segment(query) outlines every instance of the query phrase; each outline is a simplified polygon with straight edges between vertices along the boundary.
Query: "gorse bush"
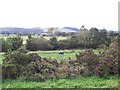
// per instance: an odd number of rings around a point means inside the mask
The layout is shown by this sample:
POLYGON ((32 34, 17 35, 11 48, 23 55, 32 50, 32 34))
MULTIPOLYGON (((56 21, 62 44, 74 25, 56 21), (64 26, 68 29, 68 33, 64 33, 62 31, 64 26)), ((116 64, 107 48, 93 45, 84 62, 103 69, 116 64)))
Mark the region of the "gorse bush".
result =
POLYGON ((98 73, 96 73, 100 76, 104 76, 105 75, 106 76, 110 74, 113 75, 118 74, 118 59, 115 54, 115 57, 113 52, 112 56, 108 55, 101 55, 101 57, 99 59, 99 66, 97 68, 98 73))
POLYGON ((5 61, 5 63, 9 63, 17 65, 25 65, 29 63, 30 61, 27 59, 30 58, 26 56, 28 56, 27 53, 28 52, 26 49, 26 52, 24 48, 23 50, 23 47, 19 49, 14 51, 9 51, 5 53, 5 60, 4 58, 3 62, 4 60, 3 65, 5 61))
POLYGON ((28 64, 26 69, 23 73, 23 74, 26 78, 26 80, 41 81, 45 81, 47 79, 53 78, 55 76, 55 72, 57 72, 57 67, 53 64, 48 61, 50 60, 44 59, 38 59, 40 60, 33 61, 28 64))
POLYGON ((34 53, 28 53, 28 51, 23 47, 21 47, 21 48, 15 51, 10 51, 5 54, 5 59, 3 61, 2 72, 3 70, 3 78, 10 78, 14 79, 20 77, 24 77, 24 79, 29 80, 27 79, 32 80, 43 81, 47 79, 51 78, 55 76, 55 72, 57 72, 57 69, 58 65, 57 61, 55 61, 51 59, 41 58, 38 54, 34 53))
POLYGON ((77 58, 77 62, 81 64, 82 66, 86 67, 86 70, 83 70, 87 72, 86 75, 96 75, 101 77, 105 77, 109 75, 113 75, 118 74, 118 52, 116 51, 111 50, 105 51, 104 50, 101 54, 97 55, 94 54, 93 51, 90 51, 89 50, 85 51, 86 52, 80 54, 76 56, 77 58))
POLYGON ((98 58, 99 62, 99 64, 96 71, 98 75, 104 77, 102 76, 106 76, 110 74, 113 75, 118 74, 118 64, 119 66, 118 62, 119 60, 118 55, 120 54, 118 50, 118 39, 115 39, 110 45, 110 47, 106 50, 102 51, 104 52, 100 54, 98 58))
POLYGON ((81 53, 78 55, 76 55, 76 58, 78 59, 76 59, 78 63, 79 63, 83 66, 87 68, 87 70, 86 70, 88 75, 93 75, 94 73, 95 68, 98 66, 99 62, 97 59, 97 55, 95 55, 92 49, 88 49, 90 50, 86 50, 86 51, 81 53))
POLYGON ((3 72, 3 78, 11 78, 9 77, 15 78, 19 77, 22 71, 22 68, 27 65, 30 61, 28 56, 27 53, 29 51, 25 50, 26 49, 22 47, 22 48, 19 49, 14 51, 9 51, 5 53, 5 58, 3 60, 2 70, 3 72), (8 70, 10 72, 8 76, 8 70))
POLYGON ((3 64, 2 67, 2 77, 3 79, 6 78, 16 79, 18 76, 18 69, 16 65, 12 64, 3 64))

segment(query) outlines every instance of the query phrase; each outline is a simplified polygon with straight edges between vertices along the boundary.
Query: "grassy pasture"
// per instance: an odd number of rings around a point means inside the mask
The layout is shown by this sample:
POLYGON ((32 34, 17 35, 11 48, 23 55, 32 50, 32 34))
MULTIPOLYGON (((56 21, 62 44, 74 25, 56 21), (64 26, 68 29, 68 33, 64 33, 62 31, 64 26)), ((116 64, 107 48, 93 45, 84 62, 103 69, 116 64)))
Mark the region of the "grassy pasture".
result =
MULTIPOLYGON (((63 60, 68 60, 69 57, 73 59, 74 59, 76 54, 80 54, 78 53, 83 50, 57 50, 55 51, 30 51, 30 53, 37 53, 43 58, 50 58, 54 59, 58 61, 63 60), (59 55, 59 51, 60 52, 63 51, 64 53, 64 55, 59 55)), ((3 57, 4 53, 0 53, 0 63, 2 63, 2 59, 4 58, 4 55, 3 57)))
MULTIPOLYGON (((76 54, 80 54, 78 53, 85 50, 56 50, 54 51, 30 51, 30 53, 37 53, 43 58, 50 58, 54 59, 58 61, 63 60, 68 60, 69 56, 71 59, 75 59, 76 55, 76 54), (64 55, 60 55, 59 52, 62 52, 60 51, 64 52, 64 55)), ((4 58, 4 55, 3 57, 4 53, 0 53, 0 63, 2 63, 2 59, 4 58)), ((95 54, 98 54, 98 51, 100 50, 94 50, 95 54)))
MULTIPOLYGON (((69 56, 71 59, 75 59, 76 58, 76 54, 80 54, 78 53, 83 51, 85 50, 55 50, 53 51, 30 51, 30 53, 37 53, 43 58, 50 58, 54 59, 58 61, 63 60, 68 60, 69 56), (64 52, 64 55, 59 55, 59 52, 62 52, 60 51, 64 52)), ((0 53, 0 63, 2 63, 2 59, 4 58, 4 53, 0 53)), ((95 54, 98 54, 98 51, 100 50, 94 50, 95 54)))
POLYGON ((33 51, 29 53, 38 53, 41 57, 46 58, 51 58, 59 61, 62 60, 67 60, 70 56, 70 58, 74 59, 76 54, 77 54, 81 51, 79 50, 57 50, 53 51, 34 51, 36 52, 33 51), (64 55, 60 55, 59 52, 64 52, 64 55))
POLYGON ((23 81, 19 79, 17 80, 3 80, 2 87, 3 88, 117 88, 118 86, 118 80, 117 76, 107 76, 110 78, 108 79, 101 78, 94 76, 90 77, 84 77, 74 78, 70 80, 71 79, 67 79, 53 80, 48 80, 45 82, 39 82, 27 81, 23 81))
MULTIPOLYGON (((80 54, 78 53, 83 51, 85 50, 56 50, 54 51, 33 51, 30 53, 38 53, 41 57, 46 58, 51 58, 59 61, 62 60, 68 60, 69 56, 71 59, 75 59, 76 58, 76 54, 80 54), (64 52, 64 55, 60 55, 59 52, 64 52)), ((94 50, 95 54, 98 54, 98 51, 100 50, 94 50)))

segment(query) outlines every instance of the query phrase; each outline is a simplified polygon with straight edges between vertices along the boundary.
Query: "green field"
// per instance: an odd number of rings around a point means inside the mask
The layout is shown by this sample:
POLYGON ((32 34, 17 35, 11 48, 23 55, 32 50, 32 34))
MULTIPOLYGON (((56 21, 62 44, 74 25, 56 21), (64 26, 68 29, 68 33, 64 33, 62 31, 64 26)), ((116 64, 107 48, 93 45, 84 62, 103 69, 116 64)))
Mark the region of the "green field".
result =
MULTIPOLYGON (((80 51, 83 51, 81 50, 59 50, 61 51, 55 50, 57 51, 32 51, 29 53, 37 53, 43 58, 50 58, 54 59, 58 61, 63 60, 68 60, 69 57, 73 59, 75 59, 75 55, 78 54, 79 54, 80 51), (64 53, 64 55, 59 55, 59 51, 60 52, 63 51, 64 53)), ((0 63, 2 63, 2 59, 4 58, 3 54, 5 53, 0 53, 0 63)))
POLYGON ((74 59, 76 54, 77 54, 82 50, 56 50, 54 51, 40 51, 30 52, 33 53, 38 53, 41 57, 46 58, 51 58, 59 61, 62 60, 68 60, 69 57, 73 59, 74 59), (64 55, 60 55, 59 52, 62 52, 60 51, 64 52, 64 55))
POLYGON ((36 82, 30 81, 26 82, 28 81, 23 81, 19 79, 17 80, 3 80, 3 82, 2 87, 5 88, 117 88, 118 86, 118 80, 117 76, 111 76, 107 77, 110 79, 105 79, 94 76, 92 77, 84 77, 74 78, 70 80, 71 79, 67 79, 53 80, 49 80, 45 82, 36 82))
MULTIPOLYGON (((63 60, 68 60, 69 56, 71 59, 75 59, 76 58, 76 54, 80 54, 78 53, 85 50, 56 50, 54 51, 30 51, 30 53, 37 53, 43 58, 50 58, 54 59, 58 61, 63 60), (64 52, 64 55, 60 55, 59 52, 62 52, 60 51, 64 52)), ((2 63, 2 59, 4 58, 3 54, 5 53, 0 53, 0 63, 2 63)), ((98 51, 100 50, 94 50, 95 53, 98 54, 98 51)))

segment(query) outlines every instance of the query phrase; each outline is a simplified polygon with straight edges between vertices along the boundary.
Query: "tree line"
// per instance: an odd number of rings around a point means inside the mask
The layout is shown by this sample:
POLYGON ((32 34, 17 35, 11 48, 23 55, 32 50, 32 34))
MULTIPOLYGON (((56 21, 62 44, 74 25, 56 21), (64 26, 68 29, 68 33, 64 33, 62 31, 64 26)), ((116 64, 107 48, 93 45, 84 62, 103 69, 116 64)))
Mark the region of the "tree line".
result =
MULTIPOLYGON (((90 49, 103 48, 104 46, 108 46, 107 47, 111 44, 113 38, 115 38, 120 34, 112 32, 111 33, 107 33, 107 30, 103 29, 101 30, 96 29, 98 28, 92 28, 88 31, 84 31, 77 34, 75 34, 71 36, 67 36, 67 39, 62 40, 58 40, 57 37, 52 37, 48 40, 43 37, 39 37, 39 38, 32 37, 32 35, 28 35, 28 38, 26 42, 26 45, 24 45, 25 46, 27 50, 33 51, 40 50, 53 50, 70 49, 85 49, 92 48, 90 49)), ((0 40, 2 43, 2 51, 5 52, 9 50, 9 49, 14 50, 16 50, 22 46, 23 46, 23 42, 23 41, 22 37, 18 35, 19 36, 14 37, 10 37, 6 39, 1 38, 0 40)))

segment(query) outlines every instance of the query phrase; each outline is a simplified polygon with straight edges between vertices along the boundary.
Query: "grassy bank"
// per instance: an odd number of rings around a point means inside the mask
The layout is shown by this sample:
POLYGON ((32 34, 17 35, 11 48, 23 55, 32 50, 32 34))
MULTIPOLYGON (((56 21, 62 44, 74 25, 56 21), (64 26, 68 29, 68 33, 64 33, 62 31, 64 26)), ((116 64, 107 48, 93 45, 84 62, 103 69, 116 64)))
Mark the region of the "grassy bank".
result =
POLYGON ((36 82, 30 81, 26 82, 28 81, 23 81, 19 79, 17 80, 10 80, 6 79, 8 80, 3 80, 2 87, 3 88, 117 88, 118 86, 118 80, 117 76, 110 76, 106 79, 94 76, 92 77, 84 77, 74 78, 70 80, 71 79, 67 79, 53 80, 48 80, 45 82, 36 82))

